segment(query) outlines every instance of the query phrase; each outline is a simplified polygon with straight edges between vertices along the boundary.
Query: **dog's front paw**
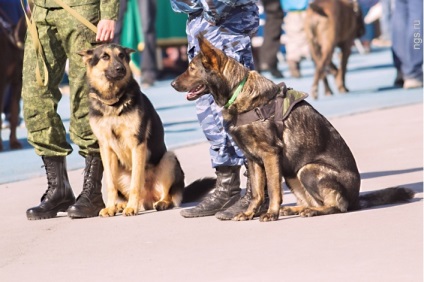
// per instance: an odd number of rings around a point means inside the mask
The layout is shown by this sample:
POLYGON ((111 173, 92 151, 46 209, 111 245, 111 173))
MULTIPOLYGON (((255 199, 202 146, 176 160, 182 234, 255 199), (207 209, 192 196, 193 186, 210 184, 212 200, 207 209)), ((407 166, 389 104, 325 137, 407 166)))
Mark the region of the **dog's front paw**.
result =
POLYGON ((126 208, 127 204, 126 202, 120 202, 122 203, 117 203, 115 206, 118 213, 124 212, 122 211, 126 208))
POLYGON ((99 216, 104 217, 111 217, 115 215, 116 213, 116 208, 114 207, 107 207, 105 208, 101 210, 100 209, 99 216))
POLYGON ((342 86, 338 88, 338 92, 341 93, 346 93, 350 91, 344 86, 342 86))
POLYGON ((267 213, 261 215, 260 217, 260 221, 263 222, 275 221, 278 220, 279 215, 278 213, 276 214, 267 212, 267 213))
POLYGON ((333 91, 332 93, 331 89, 327 89, 329 90, 325 90, 325 96, 332 96, 333 95, 333 91))
POLYGON ((123 214, 126 216, 134 216, 138 214, 138 209, 133 207, 128 207, 128 206, 123 210, 123 214))
POLYGON ((254 213, 250 213, 244 212, 246 213, 241 213, 237 215, 233 218, 233 220, 238 221, 244 221, 253 219, 254 215, 254 213))
POLYGON ((312 87, 311 92, 310 90, 311 97, 315 100, 319 99, 318 98, 318 88, 316 87, 312 87))

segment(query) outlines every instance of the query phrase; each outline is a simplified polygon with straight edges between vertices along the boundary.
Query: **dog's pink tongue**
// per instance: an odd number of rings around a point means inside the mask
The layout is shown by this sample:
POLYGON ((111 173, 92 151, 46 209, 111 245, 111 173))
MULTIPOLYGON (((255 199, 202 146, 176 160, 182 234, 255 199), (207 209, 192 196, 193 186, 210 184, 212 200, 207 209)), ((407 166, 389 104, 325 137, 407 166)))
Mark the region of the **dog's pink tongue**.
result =
POLYGON ((196 93, 190 92, 188 92, 186 96, 186 99, 190 101, 191 100, 192 100, 196 97, 196 93))

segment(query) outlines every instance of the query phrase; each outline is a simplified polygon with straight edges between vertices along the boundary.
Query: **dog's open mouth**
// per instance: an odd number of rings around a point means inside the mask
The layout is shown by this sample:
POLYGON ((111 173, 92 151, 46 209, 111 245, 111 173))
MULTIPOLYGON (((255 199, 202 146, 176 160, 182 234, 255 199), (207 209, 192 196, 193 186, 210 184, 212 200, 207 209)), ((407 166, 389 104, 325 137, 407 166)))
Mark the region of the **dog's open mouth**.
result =
POLYGON ((202 84, 201 84, 188 91, 187 96, 186 94, 186 99, 190 101, 192 101, 198 99, 201 95, 205 93, 207 89, 206 85, 202 84))
POLYGON ((112 75, 106 74, 105 77, 110 81, 119 81, 125 77, 125 73, 123 76, 122 74, 112 75))

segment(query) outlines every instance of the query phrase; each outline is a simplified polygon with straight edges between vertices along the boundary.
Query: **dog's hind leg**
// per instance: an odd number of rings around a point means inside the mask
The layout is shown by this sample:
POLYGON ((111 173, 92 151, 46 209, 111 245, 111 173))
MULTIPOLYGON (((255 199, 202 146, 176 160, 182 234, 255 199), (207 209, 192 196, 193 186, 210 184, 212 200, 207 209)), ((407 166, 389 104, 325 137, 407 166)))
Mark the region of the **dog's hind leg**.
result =
POLYGON ((307 217, 345 212, 348 210, 349 202, 344 193, 345 189, 336 176, 337 172, 331 168, 317 164, 309 164, 301 169, 298 174, 297 182, 293 181, 291 184, 296 184, 295 188, 290 187, 298 200, 298 206, 294 207, 284 207, 280 210, 280 214, 287 215, 297 214, 304 217, 307 217))
POLYGON ((333 62, 331 61, 330 61, 328 66, 322 79, 323 80, 324 88, 324 92, 326 96, 330 96, 333 95, 333 91, 331 89, 329 85, 328 79, 326 74, 329 73, 336 77, 339 72, 337 68, 333 62))
POLYGON ((305 188, 299 179, 300 178, 286 178, 285 181, 287 185, 291 191, 295 196, 297 200, 297 205, 293 206, 282 206, 280 209, 280 215, 282 216, 299 215, 303 210, 309 206, 318 206, 320 205, 309 193, 305 188))
POLYGON ((332 42, 331 40, 327 41, 327 39, 322 39, 321 37, 320 52, 321 56, 316 60, 315 65, 315 71, 313 85, 312 90, 318 91, 318 86, 319 80, 323 80, 325 89, 325 95, 332 95, 332 92, 330 88, 326 77, 327 75, 327 69, 330 65, 332 61, 331 61, 334 49, 330 42, 332 42))
POLYGON ((335 64, 331 61, 329 66, 328 69, 329 73, 335 77, 336 77, 338 73, 338 69, 335 64))
POLYGON ((324 74, 323 78, 322 78, 324 86, 324 92, 326 96, 332 96, 333 94, 333 93, 329 85, 328 79, 326 75, 324 74))
POLYGON ((305 217, 310 217, 314 216, 334 214, 338 213, 347 212, 348 207, 348 203, 346 199, 337 191, 329 188, 327 192, 323 191, 326 195, 325 196, 324 201, 322 206, 314 207, 306 207, 301 211, 299 213, 300 216, 305 217))
POLYGON ((21 78, 16 78, 18 81, 11 84, 10 88, 11 90, 12 95, 10 103, 10 139, 9 137, 10 145, 10 149, 21 149, 23 145, 19 142, 16 134, 16 130, 19 122, 19 111, 21 95, 22 85, 21 78))
POLYGON ((338 46, 341 48, 340 57, 340 65, 339 70, 336 76, 336 82, 338 89, 339 93, 345 93, 350 91, 346 88, 345 81, 345 76, 347 68, 347 65, 348 59, 351 53, 351 47, 353 43, 352 41, 348 41, 341 44, 338 46))
POLYGON ((184 187, 184 181, 180 182, 181 178, 182 171, 178 161, 174 153, 168 151, 162 158, 155 170, 155 181, 154 188, 160 195, 160 199, 152 205, 158 211, 169 209, 175 206, 179 206, 182 200, 182 194, 184 187), (175 187, 176 184, 179 187, 175 187), (173 191, 170 191, 172 187, 173 191))

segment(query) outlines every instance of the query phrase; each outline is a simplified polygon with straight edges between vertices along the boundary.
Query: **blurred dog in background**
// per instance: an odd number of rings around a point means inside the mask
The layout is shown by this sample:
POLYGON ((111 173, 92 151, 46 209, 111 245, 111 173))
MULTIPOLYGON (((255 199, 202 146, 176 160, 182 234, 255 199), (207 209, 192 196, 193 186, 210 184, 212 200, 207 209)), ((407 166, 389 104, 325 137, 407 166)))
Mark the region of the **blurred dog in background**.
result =
POLYGON ((332 91, 329 86, 328 81, 326 76, 328 71, 335 76, 337 86, 339 93, 344 93, 348 92, 345 83, 345 77, 348 59, 351 53, 351 49, 355 39, 362 36, 365 32, 365 28, 361 11, 359 6, 356 0, 315 0, 309 4, 306 12, 305 23, 305 30, 312 58, 315 64, 315 73, 311 91, 311 95, 314 99, 318 99, 318 85, 320 80, 324 81, 325 95, 333 95, 332 91), (340 48, 339 68, 338 69, 332 61, 332 57, 336 47, 340 48))
MULTIPOLYGON (((22 76, 24 45, 24 39, 26 31, 26 25, 24 16, 21 18, 16 25, 12 25, 6 14, 0 9, 0 112, 3 112, 5 106, 4 102, 9 102, 10 116, 9 115, 10 129, 10 149, 18 149, 23 148, 16 135, 16 131, 19 121, 20 104, 22 85, 22 76), (11 96, 9 98, 5 95, 7 89, 10 89, 11 96)), ((4 150, 0 133, 0 151, 4 150)), ((2 121, 0 117, 0 132, 2 127, 2 121)))

